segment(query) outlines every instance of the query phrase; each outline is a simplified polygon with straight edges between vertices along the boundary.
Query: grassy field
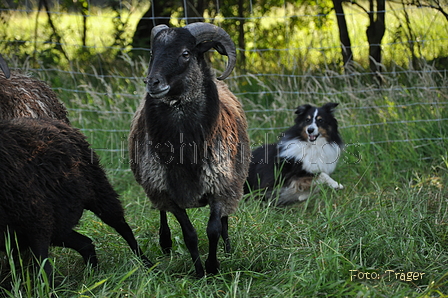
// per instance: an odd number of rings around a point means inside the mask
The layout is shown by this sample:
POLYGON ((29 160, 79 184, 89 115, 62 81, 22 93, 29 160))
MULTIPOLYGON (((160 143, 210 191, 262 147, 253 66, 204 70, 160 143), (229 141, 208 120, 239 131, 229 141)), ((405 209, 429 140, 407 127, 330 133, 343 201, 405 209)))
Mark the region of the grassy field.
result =
MULTIPOLYGON (((288 48, 300 48, 306 52, 282 56, 289 68, 267 68, 258 73, 235 72, 226 81, 243 103, 248 121, 252 147, 276 140, 278 135, 293 123, 295 107, 305 103, 319 105, 331 101, 340 103, 336 115, 346 147, 333 178, 345 186, 345 190, 335 191, 324 187, 306 202, 285 208, 276 208, 249 195, 242 201, 238 210, 230 219, 230 235, 234 250, 229 256, 220 250, 221 274, 200 279, 193 278, 194 270, 175 217, 168 216, 174 240, 173 254, 167 256, 162 254, 158 244, 158 214, 151 206, 142 189, 135 181, 128 165, 127 136, 133 113, 144 93, 143 79, 148 61, 103 53, 87 64, 72 65, 69 72, 66 64, 44 70, 30 66, 31 61, 10 63, 13 69, 23 69, 50 83, 68 108, 73 125, 82 129, 101 158, 112 183, 121 196, 126 216, 147 256, 156 263, 156 268, 146 269, 130 251, 123 239, 90 212, 86 212, 76 230, 94 239, 101 267, 96 271, 91 271, 83 264, 81 256, 70 249, 52 248, 50 261, 54 263, 56 279, 45 282, 35 278, 25 265, 7 269, 8 257, 1 253, 0 297, 302 297, 448 297, 448 90, 448 74, 424 64, 419 71, 390 67, 384 75, 384 83, 381 87, 372 82, 368 74, 354 72, 347 75, 341 75, 325 67, 328 61, 337 61, 338 50, 320 51, 303 45, 319 48, 318 40, 334 40, 330 48, 335 46, 335 34, 331 30, 318 37, 317 31, 297 32, 304 40, 291 38, 288 48), (102 65, 111 57, 118 60, 113 64, 102 65), (319 68, 312 72, 302 67, 319 68)), ((446 29, 438 17, 427 19, 427 15, 420 16, 423 10, 414 10, 412 20, 423 23, 420 38, 433 40, 436 30, 441 38, 440 44, 420 43, 422 56, 432 58, 444 51, 446 29)), ((404 46, 396 44, 392 36, 400 26, 389 13, 391 27, 386 36, 385 58, 403 66, 408 59, 404 46)), ((208 217, 208 208, 188 210, 193 223, 197 229, 202 260, 206 259, 208 242, 205 230, 208 217)), ((26 27, 32 28, 36 15, 17 14, 11 17, 4 30, 16 28, 17 40, 34 40, 26 27)), ((88 38, 89 46, 108 47, 108 35, 93 31, 97 39, 88 38)), ((79 43, 79 29, 67 28, 72 34, 64 35, 66 45, 79 43)), ((356 60, 363 64, 366 47, 361 45, 355 52, 356 60)), ((350 32, 357 44, 361 44, 364 32, 350 32)), ((95 28, 107 28, 110 24, 100 18, 91 18, 100 22, 95 28)), ((250 63, 260 62, 259 52, 248 56, 250 63)), ((30 41, 19 45, 19 51, 32 46, 30 41)), ((70 24, 62 14, 57 24, 70 24)), ((69 56, 75 55, 77 47, 68 49, 69 56)), ((45 48, 39 53, 45 58, 45 48)), ((51 50, 46 58, 53 58, 51 50)), ((349 22, 359 21, 354 16, 349 22)), ((12 44, 0 43, 7 48, 12 44)))
MULTIPOLYGON (((446 76, 429 68, 425 71, 386 75, 386 84, 380 89, 361 74, 350 76, 288 76, 265 79, 261 76, 234 76, 227 82, 242 101, 247 114, 252 145, 275 141, 280 132, 293 123, 295 106, 305 103, 321 104, 329 101, 340 102, 336 115, 347 147, 332 178, 346 186, 343 191, 334 191, 323 186, 319 193, 304 203, 285 208, 276 208, 247 196, 230 220, 230 234, 233 245, 232 255, 226 255, 220 250, 221 274, 200 279, 194 278, 192 264, 175 217, 169 217, 174 239, 173 253, 168 256, 162 254, 158 245, 158 212, 152 209, 141 188, 135 182, 127 164, 126 138, 133 112, 143 93, 142 75, 146 62, 126 59, 106 76, 46 71, 34 74, 51 83, 69 109, 73 125, 82 129, 98 152, 114 186, 121 195, 127 218, 145 252, 158 265, 151 269, 144 268, 119 236, 90 212, 85 213, 77 230, 95 240, 100 263, 100 269, 93 272, 85 267, 80 256, 70 249, 53 248, 50 256, 57 272, 55 281, 43 282, 17 267, 11 277, 6 268, 7 258, 3 258, 2 269, 6 275, 1 284, 1 295, 5 297, 141 297, 402 297, 441 297, 448 294, 448 193, 446 185, 448 181, 448 141, 446 76)), ((207 250, 206 223, 208 219, 208 208, 188 211, 198 233, 201 256, 205 261, 207 250)))

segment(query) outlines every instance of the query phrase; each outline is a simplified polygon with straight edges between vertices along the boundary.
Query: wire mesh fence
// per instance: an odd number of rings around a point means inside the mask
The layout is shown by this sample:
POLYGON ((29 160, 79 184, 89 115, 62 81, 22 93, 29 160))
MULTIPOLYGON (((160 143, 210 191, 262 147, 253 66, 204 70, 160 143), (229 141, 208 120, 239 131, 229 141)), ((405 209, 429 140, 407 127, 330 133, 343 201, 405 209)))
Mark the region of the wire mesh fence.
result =
MULTIPOLYGON (((257 2, 249 1, 245 18, 224 14, 225 2, 215 1, 215 15, 204 16, 204 21, 227 25, 229 33, 237 39, 237 26, 244 20, 244 49, 238 44, 238 55, 245 55, 245 67, 239 67, 227 81, 234 93, 243 102, 249 122, 249 129, 254 147, 265 141, 272 141, 284 130, 293 124, 295 107, 303 103, 320 104, 330 101, 339 102, 338 117, 341 131, 347 143, 362 146, 392 144, 425 148, 429 142, 447 151, 448 113, 447 73, 444 65, 448 51, 448 22, 439 11, 430 8, 396 4, 388 6, 386 12, 387 29, 381 45, 383 56, 382 84, 378 84, 371 80, 373 73, 368 70, 369 48, 365 34, 371 12, 347 3, 346 18, 352 43, 354 68, 349 72, 343 70, 336 15, 330 6, 324 14, 315 9, 297 7, 285 1, 267 13, 261 13, 257 2)), ((148 57, 141 58, 131 55, 134 50, 150 51, 149 47, 143 48, 131 48, 130 41, 143 12, 151 8, 151 3, 117 1, 119 8, 112 10, 89 3, 88 9, 82 14, 67 10, 55 0, 49 9, 44 9, 31 0, 11 7, 6 1, 1 7, 0 51, 12 60, 11 69, 28 72, 50 83, 69 109, 73 123, 84 131, 96 150, 108 160, 120 160, 105 166, 117 170, 126 170, 127 135, 134 110, 144 95, 143 79, 147 69, 148 57), (98 54, 97 58, 91 54, 86 66, 80 66, 73 62, 76 55, 84 55, 82 50, 98 54), (102 62, 108 54, 121 61, 115 67, 103 68, 102 62), (26 53, 31 57, 37 57, 34 62, 14 62, 15 53, 26 53), (83 42, 83 25, 86 18, 88 26, 83 42), (117 43, 112 34, 120 34, 121 43, 117 43), (69 60, 62 58, 61 48, 69 60), (56 27, 59 39, 54 38, 56 27), (53 25, 47 24, 51 18, 53 25)), ((182 25, 193 19, 183 13, 188 4, 184 0, 170 18, 172 25, 182 25)), ((225 60, 212 55, 213 67, 224 68, 225 60)), ((432 158, 431 154, 419 153, 419 159, 432 158)), ((153 14, 149 18, 153 22, 164 18, 153 14)))

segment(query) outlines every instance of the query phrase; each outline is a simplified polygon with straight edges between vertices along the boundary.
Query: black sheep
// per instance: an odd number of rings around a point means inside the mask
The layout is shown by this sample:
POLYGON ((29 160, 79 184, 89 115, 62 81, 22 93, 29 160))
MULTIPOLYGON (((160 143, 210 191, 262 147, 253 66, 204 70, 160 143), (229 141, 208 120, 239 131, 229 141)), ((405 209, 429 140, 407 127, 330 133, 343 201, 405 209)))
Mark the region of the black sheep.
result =
MULTIPOLYGON (((144 260, 149 262, 142 254, 131 229, 124 219, 124 212, 117 194, 109 183, 96 155, 90 147, 83 134, 76 129, 58 120, 18 118, 10 120, 0 120, 0 233, 0 248, 5 250, 4 232, 15 233, 20 248, 29 247, 36 257, 40 260, 47 258, 50 245, 72 248, 79 252, 85 261, 95 266, 98 262, 91 239, 73 230, 81 217, 84 209, 90 210, 115 230, 126 240, 133 251, 144 260)), ((47 275, 51 273, 51 265, 46 261, 44 268, 47 275)))
POLYGON ((205 274, 199 255, 197 234, 187 214, 186 209, 210 205, 210 215, 207 227, 207 235, 209 239, 209 253, 205 264, 207 273, 218 273, 217 247, 220 236, 224 239, 226 252, 230 250, 230 243, 228 235, 228 216, 236 210, 243 193, 243 185, 246 178, 250 160, 250 151, 246 119, 240 102, 222 81, 229 75, 235 66, 236 48, 231 38, 223 29, 209 23, 193 23, 182 28, 169 28, 164 25, 154 27, 151 34, 152 56, 146 81, 147 92, 133 119, 129 139, 129 147, 132 169, 136 179, 144 188, 154 207, 160 210, 161 221, 160 230, 160 243, 164 252, 170 252, 172 245, 170 229, 168 225, 166 212, 173 213, 181 226, 186 245, 189 250, 198 277, 205 274), (213 47, 221 54, 229 56, 229 62, 223 74, 216 80, 203 54, 213 47))
POLYGON ((44 82, 30 76, 16 72, 11 73, 6 63, 0 54, 0 68, 4 73, 0 72, 0 119, 7 119, 24 117, 37 118, 49 118, 58 119, 68 124, 70 123, 67 115, 67 111, 64 105, 58 98, 55 92, 44 82))

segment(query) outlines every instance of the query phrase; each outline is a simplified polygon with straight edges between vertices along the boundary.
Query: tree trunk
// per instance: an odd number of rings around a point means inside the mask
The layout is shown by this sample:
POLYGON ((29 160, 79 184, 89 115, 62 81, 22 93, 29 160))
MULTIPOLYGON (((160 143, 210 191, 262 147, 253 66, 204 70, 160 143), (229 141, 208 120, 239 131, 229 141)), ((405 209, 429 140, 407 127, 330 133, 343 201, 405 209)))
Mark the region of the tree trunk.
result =
MULTIPOLYGON (((50 41, 53 42, 53 38, 55 39, 54 44, 55 44, 53 48, 57 50, 64 56, 67 61, 70 61, 67 54, 62 46, 63 44, 62 39, 57 30, 52 20, 51 15, 49 3, 45 0, 40 0, 38 8, 39 12, 42 7, 44 8, 46 13, 47 13, 48 21, 49 26, 53 29, 53 33, 50 37, 50 41)), ((36 27, 36 34, 37 32, 37 25, 36 27)))
POLYGON ((82 40, 82 44, 85 48, 87 44, 87 42, 86 44, 87 36, 87 14, 86 14, 83 12, 82 11, 83 15, 83 27, 82 40))
POLYGON ((140 20, 137 25, 136 30, 134 33, 133 39, 131 44, 133 48, 133 55, 142 55, 149 56, 149 51, 145 51, 144 49, 150 49, 150 41, 151 31, 153 27, 157 25, 164 24, 169 25, 170 18, 172 13, 175 9, 180 3, 175 0, 152 0, 153 7, 149 8, 140 20))
POLYGON ((245 22, 244 13, 244 0, 239 0, 238 3, 238 12, 239 22, 238 29, 239 33, 238 40, 238 47, 240 48, 240 52, 239 59, 240 59, 239 64, 241 70, 245 70, 246 63, 245 48, 245 37, 244 32, 245 34, 244 27, 245 22))
POLYGON ((385 32, 385 0, 376 0, 376 6, 377 12, 374 11, 374 4, 375 0, 370 0, 369 2, 370 6, 369 15, 370 24, 367 29, 366 32, 369 45, 369 59, 370 69, 373 74, 378 78, 379 74, 382 70, 381 64, 382 56, 381 42, 385 32))
POLYGON ((82 17, 83 24, 82 31, 82 43, 83 47, 86 47, 87 43, 87 21, 89 13, 89 1, 85 0, 81 0, 81 1, 78 0, 77 4, 78 3, 82 17))
POLYGON ((196 22, 203 22, 204 20, 204 16, 203 18, 205 8, 203 0, 199 0, 195 1, 194 0, 190 0, 186 2, 187 6, 187 7, 183 9, 187 9, 187 14, 186 12, 185 17, 187 17, 187 24, 193 23, 196 22))
POLYGON ((348 32, 347 25, 344 12, 342 5, 343 0, 333 0, 333 3, 336 15, 339 32, 339 39, 340 37, 342 55, 344 66, 346 72, 349 70, 352 63, 353 55, 351 47, 351 43, 348 32))

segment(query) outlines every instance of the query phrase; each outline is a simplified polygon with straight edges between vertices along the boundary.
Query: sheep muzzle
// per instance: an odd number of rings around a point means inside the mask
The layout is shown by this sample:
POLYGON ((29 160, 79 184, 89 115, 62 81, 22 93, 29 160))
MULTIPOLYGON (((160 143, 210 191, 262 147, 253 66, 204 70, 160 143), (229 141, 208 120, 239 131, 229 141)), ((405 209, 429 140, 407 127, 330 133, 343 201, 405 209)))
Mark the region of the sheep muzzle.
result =
POLYGON ((154 98, 161 98, 168 94, 169 90, 170 92, 170 87, 161 77, 157 76, 150 76, 145 79, 146 86, 146 90, 151 97, 154 98))

